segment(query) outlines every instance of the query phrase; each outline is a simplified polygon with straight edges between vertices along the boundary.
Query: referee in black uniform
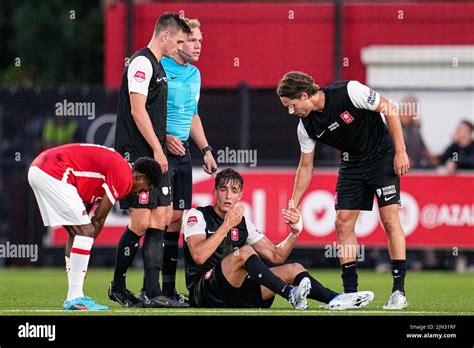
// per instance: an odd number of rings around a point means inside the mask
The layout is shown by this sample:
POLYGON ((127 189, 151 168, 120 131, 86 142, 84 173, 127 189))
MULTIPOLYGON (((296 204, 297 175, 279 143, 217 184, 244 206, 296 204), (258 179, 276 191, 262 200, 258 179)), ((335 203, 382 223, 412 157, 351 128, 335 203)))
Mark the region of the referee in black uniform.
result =
POLYGON ((142 156, 152 157, 159 163, 164 174, 160 186, 149 192, 145 192, 138 195, 130 195, 120 202, 120 208, 129 210, 131 221, 121 238, 117 248, 114 277, 109 289, 109 298, 127 307, 136 305, 140 302, 131 291, 126 289, 125 275, 138 249, 141 236, 145 235, 143 246, 144 280, 144 305, 152 307, 180 306, 172 303, 173 299, 162 296, 159 281, 163 250, 163 235, 172 217, 171 191, 165 142, 166 136, 167 104, 167 78, 160 60, 163 56, 171 57, 178 52, 190 32, 189 27, 176 13, 165 13, 157 19, 152 38, 148 46, 138 51, 130 58, 129 65, 124 71, 119 98, 115 135, 115 149, 131 162, 142 156))
POLYGON ((381 220, 388 237, 388 249, 392 264, 393 286, 391 295, 383 309, 401 309, 407 306, 404 284, 406 269, 406 253, 405 238, 399 216, 400 192, 400 176, 406 174, 409 168, 409 161, 406 151, 397 109, 386 99, 372 89, 356 81, 345 81, 332 84, 324 88, 320 88, 309 75, 301 72, 290 72, 284 75, 277 88, 277 93, 290 114, 300 118, 297 132, 301 150, 301 155, 293 190, 292 199, 297 206, 310 183, 312 178, 315 145, 317 140, 341 151, 341 160, 335 198, 336 220, 336 228, 341 255, 342 279, 345 293, 357 291, 358 281, 355 252, 346 252, 356 249, 357 240, 354 229, 360 210, 372 210, 374 194, 377 198, 381 220), (384 113, 386 121, 385 126, 380 113, 384 113))

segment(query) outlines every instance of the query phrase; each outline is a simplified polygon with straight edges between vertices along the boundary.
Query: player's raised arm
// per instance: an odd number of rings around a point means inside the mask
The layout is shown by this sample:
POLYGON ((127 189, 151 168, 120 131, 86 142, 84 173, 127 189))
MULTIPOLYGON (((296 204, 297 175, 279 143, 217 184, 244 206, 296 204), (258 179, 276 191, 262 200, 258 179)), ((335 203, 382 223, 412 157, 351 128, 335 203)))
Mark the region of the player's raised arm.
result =
POLYGON ((406 174, 410 168, 410 164, 408 156, 406 150, 405 143, 403 137, 403 133, 399 116, 399 112, 397 107, 389 100, 381 96, 380 99, 380 103, 374 111, 384 113, 388 129, 394 143, 395 150, 394 165, 394 169, 397 175, 400 176, 406 174))

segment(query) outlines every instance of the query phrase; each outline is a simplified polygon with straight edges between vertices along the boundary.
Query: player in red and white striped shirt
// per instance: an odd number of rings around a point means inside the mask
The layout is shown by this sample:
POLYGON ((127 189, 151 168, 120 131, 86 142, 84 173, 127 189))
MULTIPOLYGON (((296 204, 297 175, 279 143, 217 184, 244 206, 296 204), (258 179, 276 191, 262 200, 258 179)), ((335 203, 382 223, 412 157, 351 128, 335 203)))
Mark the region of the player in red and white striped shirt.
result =
POLYGON ((115 202, 123 198, 130 193, 136 194, 147 191, 160 184, 161 176, 161 169, 157 162, 151 158, 143 157, 138 159, 132 166, 118 153, 113 149, 98 145, 90 144, 69 144, 49 149, 43 152, 33 161, 28 173, 28 179, 36 197, 45 226, 56 226, 63 225, 69 234, 68 244, 66 248, 66 268, 70 270, 68 274, 69 288, 67 298, 63 305, 63 310, 107 310, 107 306, 99 305, 92 299, 84 295, 82 290, 91 250, 94 240, 102 229, 106 218, 115 202), (94 204, 98 205, 92 217, 88 217, 88 212, 94 204))

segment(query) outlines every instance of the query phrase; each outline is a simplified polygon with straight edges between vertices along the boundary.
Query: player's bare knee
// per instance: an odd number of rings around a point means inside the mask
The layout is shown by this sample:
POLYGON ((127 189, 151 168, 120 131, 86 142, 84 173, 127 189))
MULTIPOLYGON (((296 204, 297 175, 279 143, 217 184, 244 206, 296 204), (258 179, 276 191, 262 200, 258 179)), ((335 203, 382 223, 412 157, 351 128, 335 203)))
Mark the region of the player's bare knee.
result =
POLYGON ((167 229, 170 225, 172 221, 173 211, 171 206, 167 207, 160 207, 155 211, 151 214, 150 225, 151 228, 156 228, 162 230, 167 229))
POLYGON ((399 225, 400 225, 397 217, 393 217, 389 216, 391 217, 386 217, 382 219, 382 223, 384 228, 387 233, 394 233, 399 229, 399 225))
POLYGON ((341 218, 342 217, 337 217, 335 224, 336 231, 338 235, 348 235, 352 233, 352 223, 350 220, 341 218))
POLYGON ((306 271, 306 270, 301 264, 297 263, 293 263, 289 265, 291 266, 291 272, 293 276, 295 276, 301 273, 306 271))
POLYGON ((166 218, 162 217, 164 218, 158 218, 152 219, 152 220, 149 227, 161 230, 164 230, 168 228, 170 222, 166 218))
POLYGON ((142 236, 145 232, 150 226, 150 222, 148 221, 133 221, 133 218, 131 222, 130 221, 129 229, 138 236, 142 236))
POLYGON ((251 247, 247 245, 246 245, 236 250, 236 253, 242 263, 245 263, 247 259, 251 256, 255 254, 255 250, 251 247))

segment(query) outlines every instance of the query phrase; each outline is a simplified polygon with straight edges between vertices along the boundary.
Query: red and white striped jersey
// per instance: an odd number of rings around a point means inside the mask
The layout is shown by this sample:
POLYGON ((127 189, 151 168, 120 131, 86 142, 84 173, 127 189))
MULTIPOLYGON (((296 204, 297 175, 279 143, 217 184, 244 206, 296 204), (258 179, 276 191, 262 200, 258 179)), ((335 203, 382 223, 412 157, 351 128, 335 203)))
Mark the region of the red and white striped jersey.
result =
POLYGON ((105 193, 113 204, 118 200, 124 198, 131 190, 133 186, 133 178, 130 164, 117 152, 114 149, 94 144, 76 143, 59 146, 49 149, 43 152, 35 159, 31 165, 39 168, 56 179, 66 182, 76 187, 79 194, 85 204, 91 204, 100 202, 105 193))

